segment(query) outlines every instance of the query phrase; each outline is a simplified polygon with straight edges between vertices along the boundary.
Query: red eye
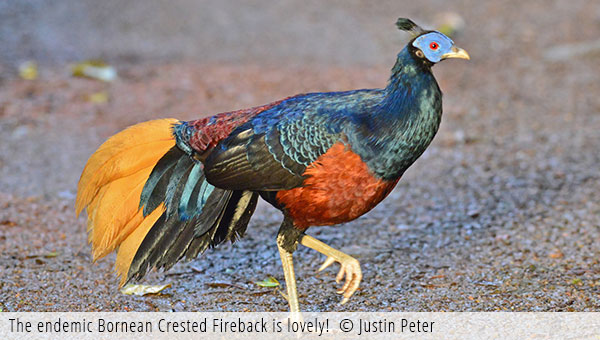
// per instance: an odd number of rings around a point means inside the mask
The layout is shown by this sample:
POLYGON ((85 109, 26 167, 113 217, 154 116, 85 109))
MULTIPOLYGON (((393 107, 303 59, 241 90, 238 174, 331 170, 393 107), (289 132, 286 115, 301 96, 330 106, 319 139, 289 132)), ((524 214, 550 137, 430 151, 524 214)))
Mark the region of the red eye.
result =
POLYGON ((439 46, 438 43, 434 42, 433 42, 431 43, 430 43, 429 47, 431 48, 429 49, 436 50, 440 47, 439 46))

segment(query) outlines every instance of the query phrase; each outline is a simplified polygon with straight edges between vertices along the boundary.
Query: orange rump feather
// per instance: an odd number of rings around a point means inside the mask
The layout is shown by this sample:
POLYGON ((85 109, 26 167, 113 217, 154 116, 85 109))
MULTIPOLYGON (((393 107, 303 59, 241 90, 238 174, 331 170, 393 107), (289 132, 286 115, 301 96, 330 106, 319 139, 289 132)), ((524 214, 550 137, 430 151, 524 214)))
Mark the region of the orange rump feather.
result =
POLYGON ((141 192, 153 168, 163 155, 176 144, 171 127, 179 121, 175 119, 160 119, 137 124, 109 138, 89 159, 79 181, 76 203, 77 214, 87 207, 89 240, 92 245, 94 261, 119 248, 116 265, 117 272, 122 277, 121 284, 125 283, 129 266, 136 252, 148 231, 164 211, 163 204, 145 218, 139 206, 141 192))

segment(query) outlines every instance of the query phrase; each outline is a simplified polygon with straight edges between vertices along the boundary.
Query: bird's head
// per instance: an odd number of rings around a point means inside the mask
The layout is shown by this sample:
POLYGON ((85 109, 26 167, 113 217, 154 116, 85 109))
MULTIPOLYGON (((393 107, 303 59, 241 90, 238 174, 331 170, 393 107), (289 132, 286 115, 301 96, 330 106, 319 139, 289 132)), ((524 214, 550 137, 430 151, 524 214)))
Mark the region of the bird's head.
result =
POLYGON ((427 63, 434 64, 442 60, 450 58, 471 59, 465 50, 455 46, 453 41, 445 35, 437 31, 426 31, 409 19, 405 18, 399 18, 396 24, 399 29, 410 32, 413 36, 412 40, 409 44, 409 51, 417 58, 422 59, 427 63))

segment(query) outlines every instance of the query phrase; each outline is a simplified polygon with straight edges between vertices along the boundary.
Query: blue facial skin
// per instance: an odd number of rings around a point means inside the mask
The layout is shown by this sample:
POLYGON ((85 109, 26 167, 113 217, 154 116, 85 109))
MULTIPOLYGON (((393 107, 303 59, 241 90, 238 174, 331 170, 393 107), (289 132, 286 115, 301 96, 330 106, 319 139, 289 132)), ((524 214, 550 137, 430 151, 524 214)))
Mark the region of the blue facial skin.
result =
POLYGON ((436 31, 421 35, 413 41, 412 45, 422 51, 427 59, 428 60, 433 63, 437 63, 442 59, 442 55, 452 52, 451 49, 454 44, 453 41, 443 34, 436 31))

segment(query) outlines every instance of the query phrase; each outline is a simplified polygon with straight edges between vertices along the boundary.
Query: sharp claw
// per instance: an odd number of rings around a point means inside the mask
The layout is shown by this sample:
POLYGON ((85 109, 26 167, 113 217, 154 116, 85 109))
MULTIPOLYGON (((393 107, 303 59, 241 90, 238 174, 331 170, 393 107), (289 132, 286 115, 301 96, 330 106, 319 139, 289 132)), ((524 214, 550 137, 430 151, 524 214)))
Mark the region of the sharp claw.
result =
POLYGON ((325 269, 331 265, 331 264, 335 263, 335 259, 332 257, 327 257, 327 258, 324 262, 319 268, 317 271, 318 272, 319 272, 325 269))
POLYGON ((336 283, 339 284, 344 277, 345 273, 346 275, 346 271, 344 267, 345 266, 342 266, 336 277, 336 283))
POLYGON ((341 290, 346 291, 347 291, 356 278, 356 274, 354 272, 350 271, 347 275, 345 284, 343 286, 341 290))
POLYGON ((337 278, 338 284, 344 274, 346 276, 346 280, 342 288, 337 291, 338 294, 343 294, 344 297, 341 303, 345 304, 349 299, 356 291, 359 287, 362 276, 359 266, 356 269, 354 265, 342 265, 342 268, 340 269, 340 273, 337 278))
POLYGON ((340 304, 342 305, 346 304, 349 300, 349 297, 344 297, 341 302, 340 304))
POLYGON ((336 277, 336 283, 339 284, 345 276, 345 281, 343 287, 336 292, 339 294, 343 294, 343 298, 341 304, 347 303, 349 299, 356 291, 359 287, 362 277, 361 267, 359 261, 352 257, 338 250, 334 249, 320 241, 308 235, 304 235, 300 240, 301 244, 317 251, 327 256, 327 258, 318 270, 320 272, 335 262, 340 262, 341 267, 336 277))

